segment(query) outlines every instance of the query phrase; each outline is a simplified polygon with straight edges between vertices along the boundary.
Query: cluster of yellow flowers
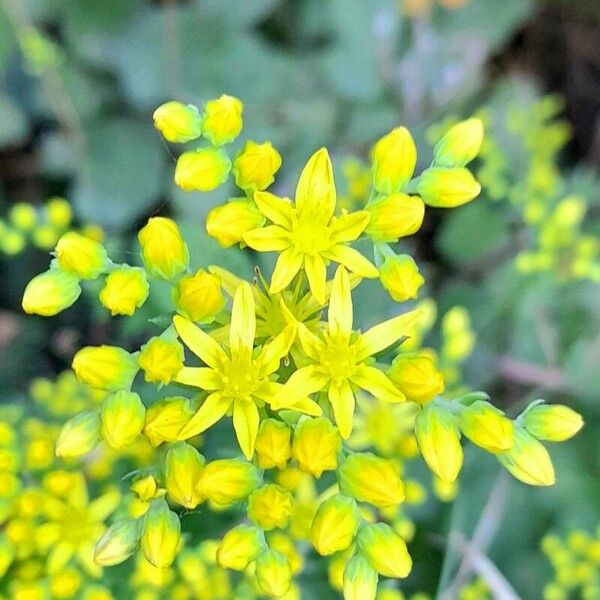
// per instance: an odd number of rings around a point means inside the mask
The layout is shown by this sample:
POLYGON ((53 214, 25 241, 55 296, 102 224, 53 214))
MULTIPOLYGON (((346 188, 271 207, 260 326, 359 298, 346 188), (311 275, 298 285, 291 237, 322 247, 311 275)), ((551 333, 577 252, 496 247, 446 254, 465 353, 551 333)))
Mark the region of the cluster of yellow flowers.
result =
MULTIPOLYGON (((73 218, 71 206, 64 198, 55 197, 49 199, 42 207, 38 208, 31 204, 24 202, 16 203, 11 207, 5 220, 0 219, 0 252, 11 256, 19 254, 30 244, 38 248, 46 251, 54 248, 59 238, 67 231, 72 229, 73 218)), ((99 242, 103 240, 103 231, 96 225, 85 225, 81 231, 81 235, 99 242)))
MULTIPOLYGON (((300 174, 293 201, 267 191, 282 161, 272 144, 248 141, 232 160, 225 147, 242 131, 242 102, 224 95, 200 108, 172 101, 156 109, 154 123, 168 141, 201 145, 178 156, 174 181, 184 190, 212 190, 225 183, 231 171, 243 195, 213 209, 207 217, 206 230, 224 247, 236 245, 277 255, 270 278, 258 270, 249 282, 215 264, 191 270, 189 249, 174 220, 155 216, 140 230, 141 266, 112 263, 102 245, 71 231, 59 239, 49 271, 35 277, 24 290, 23 307, 27 313, 50 316, 74 304, 83 281, 105 277, 98 299, 114 315, 131 315, 146 301, 151 285, 171 285, 172 309, 164 329, 133 352, 117 346, 87 346, 77 352, 71 364, 78 381, 104 394, 101 406, 84 410, 65 423, 56 442, 56 455, 66 459, 88 456, 107 446, 119 453, 142 440, 159 450, 152 465, 133 474, 128 511, 114 521, 95 545, 94 561, 97 566, 117 565, 142 549, 138 559, 159 578, 181 558, 187 514, 202 511, 203 518, 233 512, 241 518, 206 553, 208 564, 242 574, 233 578, 247 589, 235 598, 262 596, 296 599, 301 595, 293 576, 301 572, 310 547, 328 560, 330 581, 349 600, 375 599, 379 577, 405 578, 413 565, 406 543, 413 533, 402 504, 422 501, 422 487, 404 478, 401 457, 373 451, 383 439, 353 447, 353 433, 361 403, 378 402, 408 415, 408 430, 430 470, 446 485, 454 484, 462 467, 462 435, 493 455, 516 477, 531 485, 550 485, 555 479, 551 460, 540 440, 561 441, 574 435, 582 425, 581 416, 566 407, 534 403, 513 422, 481 392, 444 396, 444 367, 451 373, 472 350, 473 338, 465 311, 459 308, 445 316, 443 327, 445 343, 440 357, 416 343, 431 324, 422 305, 360 331, 354 321, 353 290, 364 278, 377 279, 397 303, 416 298, 424 280, 412 256, 396 254, 390 245, 420 229, 426 207, 455 207, 475 199, 481 188, 465 166, 477 156, 484 135, 481 121, 472 118, 451 128, 435 146, 432 165, 416 176, 417 153, 411 133, 401 126, 379 139, 372 150, 371 191, 362 209, 338 210, 332 163, 326 149, 315 151, 300 174), (199 434, 211 438, 217 429, 220 442, 234 434, 242 456, 226 447, 201 454, 199 434), (145 384, 176 390, 153 402, 144 397, 145 384), (373 262, 352 245, 360 238, 373 249, 373 262)), ((206 597, 185 586, 191 597, 206 597)))

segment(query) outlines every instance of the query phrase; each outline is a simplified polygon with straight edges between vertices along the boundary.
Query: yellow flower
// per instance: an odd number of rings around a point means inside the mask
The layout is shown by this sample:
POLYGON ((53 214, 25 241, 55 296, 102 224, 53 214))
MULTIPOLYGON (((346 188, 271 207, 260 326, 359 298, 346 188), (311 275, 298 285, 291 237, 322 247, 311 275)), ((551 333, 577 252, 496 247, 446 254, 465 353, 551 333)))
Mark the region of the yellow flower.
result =
POLYGON ((151 217, 143 228, 139 231, 138 236, 142 251, 141 253, 144 264, 151 275, 169 280, 187 268, 189 260, 189 254, 187 246, 183 239, 176 223, 170 219, 162 217, 151 217))
POLYGON ((250 231, 263 226, 265 222, 265 217, 258 209, 254 201, 244 198, 242 199, 236 198, 212 209, 207 216, 206 221, 206 229, 209 235, 217 240, 220 245, 226 248, 238 243, 242 243, 245 234, 250 231))
POLYGON ((216 146, 220 146, 234 140, 240 134, 243 124, 242 116, 243 108, 243 104, 238 98, 223 94, 220 98, 208 101, 204 106, 203 121, 203 136, 216 146))
POLYGON ((409 182, 413 175, 416 164, 417 154, 415 143, 409 131, 404 127, 398 127, 387 134, 377 141, 372 150, 373 174, 373 182, 375 190, 380 193, 388 195, 398 191, 409 182))
POLYGON ((202 134, 202 119, 197 107, 193 105, 186 105, 177 101, 169 101, 156 109, 153 114, 153 119, 155 128, 160 131, 164 138, 170 142, 183 143, 197 139, 202 134))
POLYGON ((112 566, 123 562, 132 555, 136 548, 140 537, 140 524, 138 520, 134 519, 123 518, 118 520, 112 525, 108 529, 96 543, 94 551, 94 563, 100 566, 112 566))
POLYGON ((512 421, 505 416, 501 411, 486 401, 478 400, 466 407, 460 412, 459 421, 462 432, 470 441, 491 453, 496 453, 511 449, 514 442, 514 427, 512 421))
POLYGON ((204 457, 192 446, 184 442, 180 442, 170 446, 165 458, 165 485, 170 498, 179 504, 189 509, 195 508, 203 500, 199 489, 200 477, 205 461, 204 457))
POLYGON ((342 442, 337 428, 325 417, 312 418, 302 417, 295 429, 292 450, 292 454, 301 470, 319 478, 324 471, 337 469, 337 455, 341 448, 342 442))
POLYGON ((289 561, 284 555, 275 550, 268 549, 259 554, 256 560, 256 577, 259 587, 265 594, 276 597, 281 596, 287 592, 290 587, 292 573, 289 561))
POLYGON ((130 489, 141 501, 146 502, 155 498, 159 492, 157 481, 152 475, 148 475, 148 476, 137 479, 131 484, 130 489))
MULTIPOLYGON (((188 347, 209 366, 205 367, 184 367, 174 381, 203 389, 210 392, 200 409, 180 433, 181 440, 191 437, 208 429, 233 408, 233 423, 238 441, 245 456, 250 459, 254 453, 254 447, 259 425, 258 405, 271 402, 280 385, 268 378, 279 368, 280 360, 287 354, 295 336, 295 328, 292 323, 274 340, 264 345, 258 355, 253 354, 256 324, 254 299, 250 285, 244 281, 238 288, 234 297, 229 335, 229 349, 225 349, 206 333, 188 320, 176 315, 173 319, 177 332, 188 347)), ((314 402, 305 399, 303 407, 318 414, 320 410, 314 402)))
POLYGON ((201 148, 183 153, 177 161, 174 178, 176 185, 185 191, 210 191, 216 189, 227 180, 231 167, 231 161, 224 149, 210 148, 201 148))
POLYGON ((379 574, 387 577, 400 578, 406 578, 412 569, 412 561, 405 542, 387 523, 365 523, 360 529, 357 540, 360 548, 367 557, 371 565, 379 574))
POLYGON ((68 201, 63 198, 57 197, 53 197, 48 200, 44 207, 45 214, 50 225, 59 229, 66 229, 71 223, 73 216, 71 206, 68 201))
POLYGON ((400 354, 393 361, 391 367, 387 373, 390 378, 409 400, 423 404, 428 402, 444 391, 444 381, 443 376, 437 369, 432 359, 424 354, 419 355, 409 354, 400 354))
POLYGON ((136 374, 139 369, 136 358, 120 347, 103 345, 104 346, 88 346, 79 350, 73 358, 72 367, 79 381, 94 388, 111 391, 117 391, 121 389, 129 389, 136 374))
POLYGON ((288 521, 292 508, 292 497, 290 493, 279 486, 275 484, 268 484, 259 488, 252 493, 249 498, 247 512, 249 518, 264 530, 267 531, 276 527, 281 528, 285 527, 288 521))
POLYGON ((144 522, 140 542, 142 551, 146 559, 154 566, 158 568, 165 568, 170 566, 174 560, 180 543, 181 525, 178 516, 170 510, 164 499, 153 500, 150 508, 144 517, 144 522))
POLYGON ((419 194, 427 205, 434 207, 451 208, 459 206, 471 201, 479 195, 481 187, 469 170, 462 168, 450 168, 432 167, 427 169, 420 175, 417 190, 419 194))
POLYGON ((524 420, 524 425, 526 430, 537 439, 559 442, 567 440, 574 436, 583 426, 583 420, 580 414, 566 406, 562 405, 552 405, 540 404, 527 411, 524 420))
POLYGON ((425 206, 420 197, 399 193, 395 193, 368 204, 365 208, 370 214, 371 218, 365 232, 375 243, 387 242, 395 242, 400 238, 416 233, 421 227, 424 216, 425 206))
POLYGON ((135 309, 143 305, 148 296, 149 290, 149 285, 144 270, 137 268, 125 265, 113 271, 106 277, 104 286, 99 293, 100 302, 110 311, 112 316, 121 315, 133 315, 135 309))
POLYGON ((457 124, 450 129, 435 146, 434 151, 434 162, 436 166, 443 167, 463 167, 474 159, 479 153, 483 141, 484 133, 484 129, 483 122, 478 118, 471 118, 457 124))
POLYGON ((417 297, 419 290, 425 281, 418 268, 413 258, 406 254, 398 255, 387 256, 383 264, 380 268, 380 280, 383 286, 389 293, 392 298, 397 302, 403 302, 417 297))
POLYGON ((377 591, 378 576, 376 571, 370 565, 366 557, 360 554, 356 554, 349 559, 344 568, 343 583, 343 590, 344 600, 375 600, 377 591))
POLYGON ((225 306, 225 299, 221 290, 221 283, 218 276, 200 269, 193 275, 182 277, 173 289, 173 299, 178 313, 192 321, 200 323, 209 323, 213 321, 216 315, 225 306))
POLYGON ((101 432, 103 437, 112 448, 119 449, 131 445, 141 433, 145 423, 145 407, 137 393, 120 390, 104 400, 101 412, 101 432))
POLYGON ((266 549, 264 534, 258 527, 244 524, 240 524, 227 532, 224 536, 219 545, 216 556, 219 566, 236 570, 241 571, 245 570, 249 563, 255 560, 259 553, 266 549))
POLYGON ((352 335, 353 311, 349 277, 344 267, 340 266, 335 274, 328 311, 328 327, 319 338, 300 322, 298 325, 298 334, 305 353, 314 363, 295 371, 270 404, 275 408, 290 408, 300 399, 327 388, 330 403, 342 438, 347 439, 351 433, 355 404, 353 386, 364 389, 376 397, 389 402, 400 402, 406 399, 382 371, 368 364, 368 358, 386 348, 402 337, 408 326, 419 316, 416 310, 393 318, 371 328, 363 334, 352 335))
POLYGON ((183 346, 176 340, 163 339, 159 337, 153 337, 146 344, 142 346, 138 360, 139 365, 144 372, 145 380, 148 382, 167 384, 176 376, 183 366, 184 356, 183 346))
POLYGON ((319 554, 327 556, 349 548, 353 541, 360 522, 360 513, 354 500, 341 494, 336 494, 321 503, 312 522, 311 531, 311 542, 319 554))
POLYGON ((95 279, 107 268, 109 261, 105 248, 99 243, 75 232, 66 232, 59 240, 55 249, 58 265, 62 270, 70 273, 82 279, 95 279))
POLYGON ((266 142, 261 145, 249 140, 235 158, 233 164, 233 172, 236 183, 242 189, 251 191, 264 190, 273 182, 275 174, 281 166, 282 161, 280 155, 270 142, 266 142))
POLYGON ((98 413, 91 411, 85 411, 76 415, 64 424, 62 428, 56 444, 56 454, 58 457, 69 458, 81 456, 91 451, 100 442, 100 419, 98 413))
POLYGON ((56 269, 52 269, 34 277, 27 285, 23 295, 22 304, 23 310, 28 314, 35 314, 43 316, 53 316, 74 304, 81 294, 81 289, 77 277, 69 273, 56 269))
POLYGON ((365 210, 334 217, 336 193, 331 162, 327 150, 323 148, 315 153, 309 160, 301 173, 296 190, 295 204, 266 192, 256 192, 253 197, 259 209, 273 224, 244 234, 244 240, 251 248, 262 252, 275 251, 280 252, 271 280, 270 292, 275 294, 286 288, 301 268, 305 269, 311 291, 319 303, 324 304, 326 296, 326 266, 331 261, 343 264, 351 271, 363 277, 378 277, 377 269, 355 249, 349 247, 347 243, 357 239, 368 225, 370 215, 365 210))
POLYGON ((276 466, 282 471, 285 467, 287 462, 292 455, 291 442, 291 429, 284 423, 275 419, 270 418, 262 421, 259 428, 255 444, 258 467, 268 469, 276 466))
POLYGON ((248 462, 237 459, 223 459, 210 462, 204 468, 201 473, 199 488, 202 495, 219 506, 226 506, 245 498, 260 484, 260 476, 255 466, 248 462))
POLYGON ((164 442, 173 442, 177 441, 181 430, 189 421, 196 411, 196 405, 195 401, 184 397, 172 397, 165 398, 155 403, 146 410, 146 415, 144 428, 143 432, 153 446, 157 446, 164 442))

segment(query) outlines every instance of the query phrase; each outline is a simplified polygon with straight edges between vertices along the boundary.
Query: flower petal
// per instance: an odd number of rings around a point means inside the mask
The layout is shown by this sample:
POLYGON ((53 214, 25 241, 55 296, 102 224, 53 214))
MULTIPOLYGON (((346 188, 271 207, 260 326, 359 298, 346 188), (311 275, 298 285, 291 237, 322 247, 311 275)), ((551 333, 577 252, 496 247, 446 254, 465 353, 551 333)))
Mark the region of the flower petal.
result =
POLYGON ((367 357, 375 354, 388 347, 406 334, 423 313, 421 309, 416 309, 383 322, 369 329, 365 333, 361 334, 357 342, 357 361, 363 360, 367 357))
POLYGON ((248 460, 252 458, 254 451, 255 442, 259 426, 259 413, 257 407, 254 402, 246 400, 236 400, 234 404, 233 415, 233 423, 237 438, 243 453, 248 460))
POLYGON ((184 440, 194 436, 206 430, 223 417, 231 405, 232 401, 231 397, 223 397, 220 393, 216 392, 207 397, 201 407, 185 426, 181 430, 178 435, 178 440, 184 440))
POLYGON ((117 490, 113 490, 106 493, 91 502, 88 508, 88 514, 91 520, 98 522, 104 521, 110 515, 115 511, 119 504, 121 498, 120 494, 117 490))
POLYGON ((261 212, 270 220, 274 223, 287 229, 291 229, 293 214, 293 207, 290 201, 279 197, 269 192, 263 191, 257 191, 254 195, 254 200, 261 212))
POLYGON ((271 225, 265 227, 254 229, 244 234, 244 242, 251 248, 257 251, 263 252, 276 251, 282 251, 290 246, 288 232, 284 229, 276 225, 271 225))
POLYGON ((298 336, 303 349, 307 356, 316 362, 320 362, 320 357, 323 350, 323 342, 313 333, 308 329, 304 323, 300 322, 298 324, 298 336))
POLYGON ((187 347, 205 363, 211 367, 218 370, 223 364, 229 361, 228 356, 218 343, 209 335, 200 328, 190 321, 176 314, 173 318, 173 322, 178 334, 187 347))
POLYGON ((289 248, 281 253, 278 258, 271 278, 270 293, 274 294, 279 292, 286 288, 301 268, 304 255, 291 248, 289 248))
POLYGON ((343 266, 339 266, 335 274, 332 287, 328 313, 328 327, 331 335, 341 335, 345 339, 349 339, 352 331, 353 319, 353 310, 350 283, 348 273, 343 266))
POLYGON ((276 410, 283 407, 288 408, 296 402, 312 393, 317 392, 323 389, 329 380, 329 376, 321 370, 315 365, 311 365, 295 371, 273 399, 271 405, 276 410))
POLYGON ((248 282, 244 281, 237 289, 234 296, 229 334, 230 345, 232 352, 236 349, 243 349, 251 354, 253 349, 256 329, 256 320, 254 299, 251 286, 248 282))
POLYGON ((328 395, 329 401, 333 409, 335 420, 341 436, 344 439, 348 439, 352 431, 355 403, 355 398, 348 380, 344 380, 341 384, 337 385, 336 383, 332 382, 329 387, 328 395))
POLYGON ((183 367, 178 373, 174 379, 174 381, 178 383, 195 387, 205 390, 211 391, 219 389, 222 387, 222 382, 217 372, 211 368, 203 367, 183 367))
POLYGON ((324 260, 318 255, 311 256, 307 254, 305 257, 304 266, 311 292, 319 304, 323 305, 326 301, 326 266, 324 260))
POLYGON ((277 337, 270 342, 264 345, 258 360, 260 367, 259 377, 263 378, 277 370, 281 360, 284 356, 288 354, 290 348, 296 337, 296 327, 295 323, 289 323, 277 337))
POLYGON ((346 242, 350 242, 357 239, 367 227, 371 217, 369 212, 364 210, 342 215, 333 219, 329 229, 330 231, 330 240, 335 244, 346 242))
POLYGON ((350 377, 351 381, 361 388, 367 391, 376 398, 387 402, 394 403, 406 401, 405 395, 400 392, 386 375, 377 368, 365 365, 361 365, 357 371, 350 377))
POLYGON ((321 148, 310 157, 300 176, 296 190, 295 203, 300 214, 310 213, 328 222, 334 214, 336 202, 336 192, 331 161, 326 148, 321 148))
POLYGON ((47 567, 48 573, 53 574, 62 570, 67 564, 73 556, 75 548, 71 542, 64 540, 59 540, 56 544, 50 551, 47 561, 47 567))
POLYGON ((228 295, 233 296, 236 290, 242 282, 243 280, 231 272, 217 265, 208 265, 208 271, 212 274, 216 275, 220 278, 222 287, 228 295))
POLYGON ((367 278, 375 278, 379 275, 377 268, 359 252, 353 248, 339 244, 332 247, 327 251, 323 253, 323 256, 328 259, 339 263, 343 265, 350 271, 367 278))

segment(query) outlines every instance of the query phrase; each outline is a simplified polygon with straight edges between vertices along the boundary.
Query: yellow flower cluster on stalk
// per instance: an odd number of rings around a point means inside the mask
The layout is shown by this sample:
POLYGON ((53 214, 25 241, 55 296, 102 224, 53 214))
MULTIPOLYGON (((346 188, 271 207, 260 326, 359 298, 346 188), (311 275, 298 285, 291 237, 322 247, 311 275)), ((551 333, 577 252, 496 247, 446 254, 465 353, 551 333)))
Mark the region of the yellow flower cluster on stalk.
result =
MULTIPOLYGON (((535 404, 513 422, 480 393, 445 395, 444 368, 458 365, 472 351, 473 339, 465 313, 459 308, 444 318, 444 347, 440 355, 422 348, 419 341, 432 323, 425 308, 417 306, 365 328, 355 317, 354 291, 364 279, 378 280, 394 301, 415 299, 424 280, 412 256, 395 254, 392 244, 420 229, 426 206, 451 208, 474 200, 481 188, 466 165, 477 156, 484 135, 480 120, 470 119, 451 129, 435 147, 432 165, 415 176, 418 155, 410 131, 400 126, 375 142, 371 159, 369 198, 359 210, 339 209, 331 158, 325 148, 315 151, 301 171, 292 200, 267 191, 283 161, 270 142, 247 141, 232 160, 226 147, 241 133, 243 105, 239 99, 224 95, 200 108, 171 101, 155 110, 154 124, 169 142, 199 144, 178 157, 174 178, 181 189, 204 191, 220 187, 232 173, 241 195, 211 210, 206 219, 206 231, 224 247, 236 246, 275 255, 273 272, 243 279, 214 264, 197 268, 175 220, 153 216, 139 232, 140 258, 138 265, 113 264, 103 246, 69 232, 58 241, 49 271, 33 279, 24 292, 23 306, 28 313, 51 316, 73 304, 86 280, 105 278, 98 299, 114 315, 133 315, 156 285, 171 286, 171 312, 152 321, 163 329, 134 350, 111 345, 81 347, 71 364, 78 381, 102 393, 101 405, 81 411, 64 425, 56 443, 56 453, 67 460, 88 456, 107 446, 117 453, 143 442, 158 449, 155 461, 134 473, 126 508, 97 541, 93 559, 97 566, 114 566, 136 554, 137 566, 162 582, 186 554, 184 532, 188 513, 237 515, 210 555, 221 572, 237 572, 235 598, 274 597, 290 600, 301 594, 293 577, 303 571, 306 544, 328 560, 330 581, 349 600, 376 599, 379 577, 406 578, 413 567, 407 544, 414 530, 404 506, 423 501, 423 487, 405 477, 401 456, 382 451, 376 438, 358 448, 352 443, 357 403, 374 401, 407 417, 413 455, 417 447, 432 472, 446 485, 455 482, 462 465, 461 435, 492 454, 516 477, 535 486, 554 482, 552 463, 540 440, 566 440, 582 426, 581 418, 568 408, 535 404), (237 449, 201 453, 199 434, 221 440, 231 434, 237 449), (160 399, 147 398, 148 384, 156 387, 160 399)), ((453 390, 459 381, 450 372, 448 389, 453 390)))

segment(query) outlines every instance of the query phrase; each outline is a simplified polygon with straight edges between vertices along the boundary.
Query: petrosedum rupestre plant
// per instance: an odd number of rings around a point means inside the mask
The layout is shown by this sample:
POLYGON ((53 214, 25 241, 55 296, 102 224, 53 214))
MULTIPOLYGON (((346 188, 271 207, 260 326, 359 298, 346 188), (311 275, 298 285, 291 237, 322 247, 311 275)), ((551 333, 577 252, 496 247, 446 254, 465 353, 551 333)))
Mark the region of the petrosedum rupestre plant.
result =
POLYGON ((144 435, 154 447, 165 446, 161 463, 135 477, 132 487, 142 506, 137 515, 116 521, 96 544, 95 563, 109 566, 126 560, 139 547, 150 564, 166 569, 175 559, 182 545, 179 514, 205 504, 217 511, 242 502, 248 518, 223 535, 215 556, 220 567, 244 572, 258 595, 297 597, 293 576, 303 568, 296 546, 309 541, 319 555, 329 557, 331 584, 343 589, 345 599, 374 599, 379 576, 401 578, 410 574, 412 561, 396 518, 407 495, 400 462, 366 451, 353 451, 347 441, 352 433, 357 399, 367 396, 392 405, 406 403, 415 406, 414 433, 425 462, 442 482, 453 483, 463 463, 462 435, 494 456, 516 477, 531 485, 550 485, 555 481, 551 458, 540 440, 561 441, 575 434, 582 425, 581 417, 567 407, 534 404, 514 421, 490 403, 488 395, 477 391, 457 398, 444 397, 444 378, 432 354, 402 345, 419 322, 421 309, 407 310, 362 332, 354 324, 352 291, 364 279, 380 279, 383 291, 400 303, 415 298, 424 280, 412 256, 396 254, 390 245, 420 229, 426 206, 452 208, 473 200, 481 189, 466 165, 477 156, 484 132, 480 121, 472 118, 457 125, 435 146, 432 165, 415 177, 417 153, 410 131, 400 126, 377 141, 372 150, 372 188, 368 202, 360 210, 338 210, 331 158, 324 147, 311 155, 299 177, 293 201, 267 192, 282 161, 273 144, 248 141, 232 160, 225 148, 242 131, 242 102, 226 95, 206 103, 203 110, 173 101, 156 109, 154 124, 170 143, 194 142, 198 146, 179 155, 174 182, 184 190, 210 191, 222 185, 232 173, 241 195, 210 211, 205 228, 224 248, 236 245, 278 255, 272 274, 244 280, 215 264, 190 272, 188 247, 173 219, 154 217, 140 230, 141 266, 113 263, 101 244, 71 232, 59 239, 49 271, 35 277, 26 288, 22 304, 27 313, 51 316, 75 303, 82 281, 105 278, 98 299, 114 315, 131 315, 144 303, 155 280, 172 285, 172 308, 166 328, 132 353, 118 346, 82 347, 71 364, 78 380, 108 394, 99 410, 84 411, 65 424, 55 447, 59 457, 76 457, 91 452, 100 442, 120 450, 144 435), (242 455, 207 461, 198 449, 198 436, 230 416, 242 455), (137 378, 156 385, 179 384, 181 392, 150 404, 135 391, 137 378), (372 260, 353 247, 359 239, 372 244, 372 260))

